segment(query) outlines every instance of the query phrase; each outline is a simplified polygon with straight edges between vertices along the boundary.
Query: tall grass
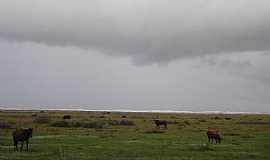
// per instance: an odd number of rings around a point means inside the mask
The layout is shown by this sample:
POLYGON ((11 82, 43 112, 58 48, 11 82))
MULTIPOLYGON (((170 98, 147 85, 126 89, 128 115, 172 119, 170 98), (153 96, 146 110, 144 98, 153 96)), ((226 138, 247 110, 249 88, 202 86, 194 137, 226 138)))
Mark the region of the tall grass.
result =
POLYGON ((132 121, 128 120, 110 120, 109 123, 111 125, 118 125, 129 126, 133 126, 136 124, 132 121))
POLYGON ((105 128, 107 127, 106 123, 102 121, 70 121, 61 120, 53 122, 49 125, 55 127, 75 128, 97 128, 95 129, 105 128))
POLYGON ((39 116, 35 117, 36 118, 32 121, 35 123, 50 123, 51 121, 51 120, 49 116, 41 115, 43 116, 39 116))
POLYGON ((8 122, 4 121, 1 121, 0 124, 0 128, 5 129, 12 127, 11 126, 8 122))

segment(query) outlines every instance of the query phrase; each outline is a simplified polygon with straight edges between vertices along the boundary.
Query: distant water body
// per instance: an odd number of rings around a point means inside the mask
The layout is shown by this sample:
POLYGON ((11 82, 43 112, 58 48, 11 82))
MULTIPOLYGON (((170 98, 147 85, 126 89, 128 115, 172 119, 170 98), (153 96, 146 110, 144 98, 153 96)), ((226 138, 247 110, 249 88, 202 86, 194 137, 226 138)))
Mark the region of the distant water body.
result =
POLYGON ((50 111, 83 111, 102 112, 121 112, 146 113, 176 113, 199 114, 270 114, 269 112, 240 112, 222 111, 198 111, 200 112, 194 111, 185 111, 167 110, 135 110, 117 109, 111 109, 113 110, 107 109, 103 110, 87 109, 76 109, 78 108, 70 109, 63 109, 65 108, 58 109, 60 108, 49 109, 37 108, 39 109, 33 108, 16 108, 4 107, 0 107, 0 110, 13 111, 43 111, 41 110, 50 111))

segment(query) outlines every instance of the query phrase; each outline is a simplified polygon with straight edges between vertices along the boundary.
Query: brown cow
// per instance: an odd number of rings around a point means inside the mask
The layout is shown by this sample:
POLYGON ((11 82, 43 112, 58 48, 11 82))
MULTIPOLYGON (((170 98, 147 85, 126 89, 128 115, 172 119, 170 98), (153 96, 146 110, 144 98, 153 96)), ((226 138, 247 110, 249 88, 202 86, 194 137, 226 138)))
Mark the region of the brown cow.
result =
POLYGON ((14 130, 12 134, 14 143, 14 150, 18 151, 18 144, 19 140, 21 142, 21 146, 20 151, 24 150, 23 149, 24 141, 26 141, 26 145, 27 149, 28 152, 28 148, 29 140, 32 136, 33 129, 31 128, 26 128, 24 129, 16 129, 15 132, 14 130))
POLYGON ((213 143, 215 139, 215 143, 217 144, 218 142, 220 144, 222 139, 220 135, 218 130, 213 128, 208 128, 207 135, 208 137, 208 141, 209 143, 213 143))

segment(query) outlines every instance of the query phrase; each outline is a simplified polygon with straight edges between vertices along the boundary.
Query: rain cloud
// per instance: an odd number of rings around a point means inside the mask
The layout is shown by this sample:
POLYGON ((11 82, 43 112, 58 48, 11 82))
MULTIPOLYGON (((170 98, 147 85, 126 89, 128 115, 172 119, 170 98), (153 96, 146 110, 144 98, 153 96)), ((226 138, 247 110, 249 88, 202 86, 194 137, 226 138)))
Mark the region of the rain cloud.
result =
POLYGON ((177 59, 235 52, 260 51, 265 51, 270 50, 270 0, 253 1, 247 0, 173 0, 169 1, 157 0, 120 0, 116 1, 98 0, 92 0, 88 1, 80 0, 76 1, 66 0, 27 0, 23 1, 19 0, 10 0, 0 5, 0 39, 9 41, 42 43, 47 45, 58 46, 73 46, 85 49, 94 49, 111 56, 125 56, 129 57, 138 65, 151 63, 168 62, 177 59))

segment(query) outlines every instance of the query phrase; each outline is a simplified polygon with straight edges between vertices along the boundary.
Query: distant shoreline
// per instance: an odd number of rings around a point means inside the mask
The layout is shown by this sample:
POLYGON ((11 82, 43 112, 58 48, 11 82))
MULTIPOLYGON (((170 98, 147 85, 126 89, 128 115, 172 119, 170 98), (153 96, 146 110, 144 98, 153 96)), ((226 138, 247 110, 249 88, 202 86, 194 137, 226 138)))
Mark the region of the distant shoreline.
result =
POLYGON ((61 109, 57 108, 53 109, 26 109, 10 108, 0 107, 0 111, 21 112, 30 112, 49 111, 62 111, 87 112, 112 112, 135 113, 169 113, 174 114, 172 113, 195 114, 233 114, 252 115, 269 115, 270 113, 264 112, 240 112, 222 111, 184 111, 166 110, 133 110, 119 109, 115 109, 109 110, 111 109, 104 110, 86 109, 61 109))

